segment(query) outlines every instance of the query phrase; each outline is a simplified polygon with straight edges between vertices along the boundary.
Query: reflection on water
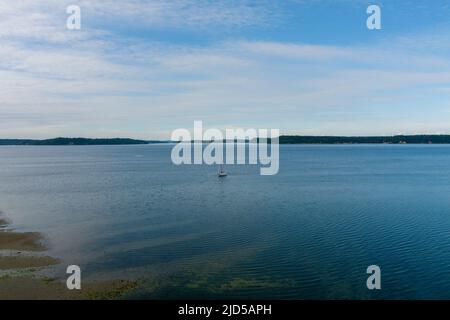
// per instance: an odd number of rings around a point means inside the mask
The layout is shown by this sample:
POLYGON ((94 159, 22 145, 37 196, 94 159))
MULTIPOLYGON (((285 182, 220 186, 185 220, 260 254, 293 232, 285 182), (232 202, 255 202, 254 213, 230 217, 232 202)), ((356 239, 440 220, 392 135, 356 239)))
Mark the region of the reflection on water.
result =
MULTIPOLYGON (((129 297, 141 298, 450 298, 450 279, 446 275, 450 265, 450 146, 281 146, 279 175, 261 177, 257 166, 227 166, 229 177, 217 179, 217 168, 206 166, 174 166, 170 159, 171 145, 141 146, 0 147, 0 208, 12 219, 14 229, 46 233, 52 248, 50 254, 60 258, 67 264, 79 264, 86 278, 101 279, 114 277, 140 279, 144 286, 129 297), (366 289, 366 267, 373 264, 381 265, 383 290, 374 293, 366 289)), ((57 272, 64 276, 64 268, 60 267, 57 272)))

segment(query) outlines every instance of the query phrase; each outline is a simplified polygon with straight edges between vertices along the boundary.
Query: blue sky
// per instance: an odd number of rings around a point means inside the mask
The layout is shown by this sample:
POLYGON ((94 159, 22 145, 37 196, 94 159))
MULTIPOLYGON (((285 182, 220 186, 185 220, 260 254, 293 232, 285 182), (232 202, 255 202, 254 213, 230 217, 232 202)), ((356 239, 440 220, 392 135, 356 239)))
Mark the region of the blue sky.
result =
POLYGON ((228 128, 233 127, 278 128, 284 134, 327 135, 379 135, 433 133, 450 133, 450 1, 399 0, 381 1, 350 0, 222 1, 200 0, 123 0, 23 0, 19 2, 0 0, 0 138, 46 138, 59 136, 112 137, 117 136, 150 139, 168 139, 173 129, 192 128, 194 120, 203 120, 205 127, 228 128), (366 10, 369 4, 378 4, 382 11, 382 30, 369 31, 366 27, 366 10), (66 30, 66 6, 73 4, 81 6, 82 26, 80 31, 66 30))

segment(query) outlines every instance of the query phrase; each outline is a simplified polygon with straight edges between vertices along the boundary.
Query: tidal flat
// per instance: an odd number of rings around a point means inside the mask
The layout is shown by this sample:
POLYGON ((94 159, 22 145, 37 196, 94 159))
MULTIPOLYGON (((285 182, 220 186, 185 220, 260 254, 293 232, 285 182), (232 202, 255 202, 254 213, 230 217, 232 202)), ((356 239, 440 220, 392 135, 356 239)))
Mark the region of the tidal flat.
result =
POLYGON ((84 282, 81 290, 68 290, 64 280, 41 275, 43 274, 39 272, 46 268, 61 263, 59 259, 46 255, 47 247, 44 237, 40 233, 34 232, 18 232, 8 229, 10 221, 0 211, 0 300, 39 300, 92 299, 116 299, 121 297, 125 293, 137 287, 137 282, 122 280, 96 281, 84 282))

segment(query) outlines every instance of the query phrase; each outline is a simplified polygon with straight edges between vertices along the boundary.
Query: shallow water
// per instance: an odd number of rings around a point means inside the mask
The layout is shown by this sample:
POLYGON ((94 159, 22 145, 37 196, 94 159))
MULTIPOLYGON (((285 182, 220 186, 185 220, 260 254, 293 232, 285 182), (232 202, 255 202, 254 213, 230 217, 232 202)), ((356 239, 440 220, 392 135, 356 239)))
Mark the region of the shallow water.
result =
MULTIPOLYGON (((170 157, 171 145, 145 145, 141 146, 122 146, 0 147, 0 208, 13 222, 12 227, 19 230, 44 232, 51 247, 51 254, 63 260, 65 264, 79 264, 85 278, 129 278, 142 280, 143 288, 129 298, 371 298, 418 299, 450 298, 450 146, 424 145, 391 145, 281 146, 279 175, 261 177, 257 166, 226 166, 230 176, 218 180, 215 166, 173 166, 170 157), (380 265, 382 273, 382 290, 374 292, 366 289, 366 268, 372 264, 380 265)), ((63 264, 57 271, 60 276, 64 276, 63 264)))

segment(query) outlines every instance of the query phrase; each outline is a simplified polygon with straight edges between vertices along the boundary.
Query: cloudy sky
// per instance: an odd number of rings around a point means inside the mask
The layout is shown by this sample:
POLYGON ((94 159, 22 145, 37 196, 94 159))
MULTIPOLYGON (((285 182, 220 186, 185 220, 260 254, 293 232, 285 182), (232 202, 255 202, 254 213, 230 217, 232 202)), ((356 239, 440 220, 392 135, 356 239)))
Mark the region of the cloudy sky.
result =
POLYGON ((47 138, 60 136, 107 137, 127 137, 151 139, 169 139, 172 130, 183 127, 192 128, 194 120, 203 120, 206 127, 226 128, 230 127, 279 128, 283 134, 332 135, 378 135, 428 133, 450 133, 450 0, 400 0, 369 1, 361 0, 294 0, 276 1, 226 0, 222 1, 202 0, 24 0, 18 1, 0 0, 0 138, 47 138), (382 9, 382 30, 369 31, 366 26, 368 4, 379 4, 382 9), (66 7, 72 3, 81 7, 82 30, 66 30, 66 7))

